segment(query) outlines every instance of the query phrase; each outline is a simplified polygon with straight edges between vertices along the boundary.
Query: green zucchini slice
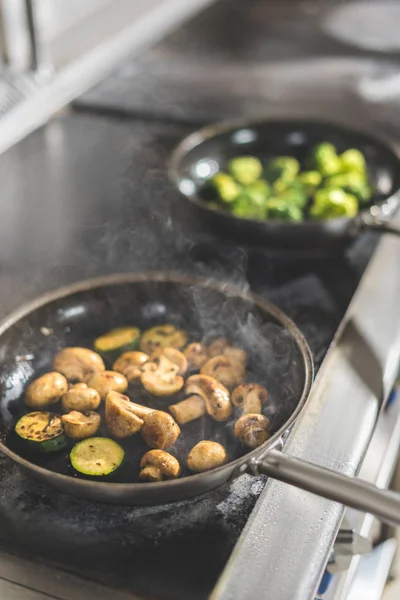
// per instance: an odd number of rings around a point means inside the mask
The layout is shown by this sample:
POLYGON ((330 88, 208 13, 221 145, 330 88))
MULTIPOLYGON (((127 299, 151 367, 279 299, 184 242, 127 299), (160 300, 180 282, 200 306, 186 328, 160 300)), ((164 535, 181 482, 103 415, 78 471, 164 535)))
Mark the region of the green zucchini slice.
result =
POLYGON ((120 327, 110 331, 97 338, 94 343, 95 350, 104 356, 108 357, 111 359, 115 359, 123 352, 135 350, 138 346, 141 332, 137 327, 120 327))
POLYGON ((121 465, 123 461, 125 453, 122 447, 112 439, 99 437, 93 437, 78 442, 72 449, 70 455, 70 460, 73 467, 76 471, 84 475, 96 477, 101 477, 109 475, 118 469, 121 465))
POLYGON ((33 450, 41 452, 54 452, 63 448, 67 445, 67 441, 61 420, 58 416, 53 413, 47 412, 33 412, 25 415, 18 421, 15 427, 15 431, 18 436, 22 440, 33 450))

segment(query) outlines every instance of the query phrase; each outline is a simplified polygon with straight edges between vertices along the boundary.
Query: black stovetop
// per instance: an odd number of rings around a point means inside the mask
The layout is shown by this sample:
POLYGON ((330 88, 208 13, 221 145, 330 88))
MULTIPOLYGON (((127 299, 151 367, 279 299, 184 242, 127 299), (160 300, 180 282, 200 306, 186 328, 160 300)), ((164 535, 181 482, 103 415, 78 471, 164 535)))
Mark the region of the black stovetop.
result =
MULTIPOLYGON (((0 234, 1 273, 0 304, 3 315, 18 304, 46 290, 80 279, 107 273, 151 269, 171 269, 229 280, 250 288, 275 302, 294 319, 308 340, 318 367, 375 248, 376 237, 364 235, 344 257, 314 262, 282 258, 225 245, 202 227, 168 181, 165 164, 174 145, 194 128, 186 123, 208 114, 208 104, 196 115, 174 120, 174 115, 167 111, 167 120, 155 119, 125 118, 117 105, 115 115, 74 113, 60 116, 0 157, 0 176, 2 183, 0 234)), ((83 576, 148 597, 179 600, 205 598, 214 585, 264 485, 264 478, 245 476, 215 492, 188 501, 156 507, 110 507, 71 498, 39 485, 17 469, 9 459, 0 458, 0 544, 7 549, 56 564, 83 576)), ((156 64, 166 47, 177 56, 195 30, 216 14, 223 18, 223 6, 232 6, 236 15, 240 2, 223 0, 220 8, 212 8, 191 25, 179 31, 140 61, 156 64)), ((214 49, 215 61, 223 62, 238 39, 234 29, 224 42, 225 47, 217 53, 217 28, 212 28, 203 43, 214 49)), ((224 96, 217 94, 210 117, 215 118, 227 108, 224 96)), ((131 79, 132 95, 144 81, 131 79)), ((89 110, 103 111, 106 103, 99 102, 89 110)), ((243 93, 240 108, 251 106, 243 93)), ((194 41, 187 56, 197 56, 194 41)), ((249 1, 254 10, 264 2, 249 1)), ((173 96, 171 106, 183 108, 173 96)), ((358 105, 351 104, 349 111, 358 111, 358 105)), ((251 61, 250 49, 245 60, 251 61)))

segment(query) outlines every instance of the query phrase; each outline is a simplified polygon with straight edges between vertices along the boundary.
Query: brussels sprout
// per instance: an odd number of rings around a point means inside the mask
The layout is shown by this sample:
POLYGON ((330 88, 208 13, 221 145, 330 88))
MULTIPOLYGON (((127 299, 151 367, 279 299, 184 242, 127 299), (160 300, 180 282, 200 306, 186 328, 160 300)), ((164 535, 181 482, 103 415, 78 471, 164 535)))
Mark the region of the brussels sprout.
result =
POLYGON ((244 192, 236 199, 232 207, 232 214, 239 218, 243 218, 260 220, 264 220, 266 216, 265 202, 260 203, 253 200, 249 195, 244 192))
POLYGON ((240 192, 241 188, 234 180, 231 176, 227 174, 222 172, 217 172, 209 181, 214 187, 218 193, 220 199, 225 202, 233 202, 238 196, 240 192))
POLYGON ((271 189, 267 181, 260 179, 250 185, 246 186, 243 190, 243 194, 248 196, 254 203, 264 205, 266 201, 271 195, 271 189))
POLYGON ((299 174, 299 179, 306 187, 308 193, 312 193, 320 184, 322 181, 322 174, 318 171, 304 171, 299 174))
POLYGON ((339 217, 347 217, 351 218, 357 215, 358 209, 358 203, 357 198, 341 189, 335 188, 319 189, 315 194, 314 202, 310 210, 310 216, 315 219, 329 219, 339 217))
POLYGON ((312 162, 315 168, 325 176, 333 175, 341 171, 342 167, 342 163, 333 144, 325 142, 326 143, 321 143, 314 147, 311 156, 312 162))
POLYGON ((282 185, 292 182, 296 177, 300 169, 300 165, 298 161, 294 158, 289 156, 279 156, 269 162, 266 172, 268 181, 275 183, 279 180, 283 181, 282 185))
POLYGON ((280 198, 271 198, 267 204, 267 218, 272 219, 288 221, 302 221, 303 217, 302 211, 300 207, 295 205, 288 202, 284 199, 280 198))
POLYGON ((293 181, 279 197, 281 199, 288 203, 300 208, 304 208, 308 201, 308 195, 307 190, 303 183, 297 179, 298 180, 293 181))
POLYGON ((362 152, 357 149, 352 148, 347 150, 340 155, 341 164, 344 171, 354 171, 362 173, 366 173, 367 170, 365 158, 362 152))
POLYGON ((354 171, 352 172, 342 173, 328 178, 325 182, 325 186, 333 188, 341 188, 348 192, 357 196, 360 202, 368 202, 372 196, 372 190, 364 174, 360 172, 354 171))
POLYGON ((228 165, 228 170, 237 182, 243 185, 248 185, 254 183, 262 175, 263 169, 261 162, 258 158, 251 156, 242 156, 231 159, 228 165))

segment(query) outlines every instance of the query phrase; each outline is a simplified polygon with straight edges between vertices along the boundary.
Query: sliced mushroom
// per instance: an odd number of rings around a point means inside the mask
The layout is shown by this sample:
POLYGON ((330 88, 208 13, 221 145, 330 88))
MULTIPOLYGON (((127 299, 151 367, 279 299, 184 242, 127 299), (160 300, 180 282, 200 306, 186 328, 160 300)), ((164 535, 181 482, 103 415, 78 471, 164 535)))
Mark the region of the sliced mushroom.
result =
POLYGON ((100 426, 101 420, 100 415, 96 412, 92 411, 85 414, 77 411, 73 411, 61 417, 65 432, 67 436, 73 439, 82 439, 92 437, 96 434, 100 426))
POLYGON ((203 366, 200 371, 201 374, 213 377, 222 383, 225 387, 230 388, 235 387, 243 382, 245 377, 245 366, 223 355, 219 355, 208 360, 203 366))
POLYGON ((235 389, 232 393, 231 399, 234 406, 241 408, 243 414, 250 413, 254 414, 261 413, 262 407, 268 400, 268 393, 265 387, 259 384, 248 383, 250 384, 243 384, 235 388, 235 389))
POLYGON ((210 357, 214 357, 223 354, 225 348, 229 346, 230 345, 228 341, 225 337, 221 337, 214 340, 208 347, 208 353, 210 357))
POLYGON ((187 465, 190 470, 199 473, 207 471, 218 467, 224 464, 228 461, 228 456, 224 447, 220 443, 204 440, 196 444, 189 453, 187 459, 187 465))
POLYGON ((179 425, 183 425, 198 418, 202 416, 206 413, 206 408, 204 400, 201 396, 197 395, 193 395, 178 403, 169 406, 169 410, 179 425))
POLYGON ((207 412, 215 421, 224 421, 228 419, 232 411, 228 390, 218 381, 214 378, 206 375, 197 374, 190 377, 186 380, 185 393, 188 395, 198 395, 202 397, 205 403, 207 412))
POLYGON ((210 358, 207 348, 203 344, 199 343, 190 343, 184 351, 184 355, 185 355, 189 363, 189 367, 196 369, 200 369, 205 362, 210 358))
POLYGON ((179 477, 180 471, 180 465, 177 459, 163 450, 154 449, 147 452, 142 458, 140 464, 141 471, 138 478, 142 481, 154 482, 161 481, 164 479, 175 479, 179 477))
POLYGON ((25 404, 30 407, 35 408, 40 408, 54 404, 68 391, 68 383, 65 377, 59 373, 55 372, 51 372, 43 375, 31 383, 27 388, 25 394, 25 404))
POLYGON ((154 412, 154 408, 152 408, 142 405, 130 401, 129 408, 129 410, 135 414, 142 419, 143 419, 148 415, 153 412, 154 412))
POLYGON ((110 391, 107 395, 105 405, 105 418, 107 427, 111 435, 117 438, 123 438, 131 436, 140 431, 143 425, 143 419, 137 416, 136 412, 132 408, 131 403, 128 397, 115 391, 110 391))
POLYGON ((178 392, 184 386, 184 380, 181 376, 177 374, 178 367, 164 356, 163 355, 158 358, 158 364, 154 362, 149 362, 144 365, 144 370, 141 376, 141 380, 142 384, 147 391, 157 396, 169 396, 178 392))
POLYGON ((268 418, 261 414, 245 414, 236 421, 234 428, 234 434, 242 443, 252 449, 257 447, 264 443, 269 437, 269 428, 270 424, 268 418))
POLYGON ((165 356, 168 360, 178 367, 178 375, 184 375, 188 368, 188 363, 186 358, 184 354, 178 350, 174 348, 158 348, 152 353, 151 357, 151 361, 156 362, 156 363, 161 356, 165 356))
POLYGON ((242 349, 235 347, 231 346, 227 346, 223 351, 223 355, 233 362, 237 362, 239 364, 245 369, 247 360, 247 353, 242 349))
POLYGON ((78 411, 84 413, 95 410, 99 407, 101 400, 100 395, 96 389, 88 388, 86 384, 82 383, 73 386, 62 396, 62 407, 65 412, 74 411, 78 411))
POLYGON ((187 333, 183 330, 179 330, 174 325, 168 324, 156 326, 144 332, 141 338, 140 345, 140 349, 145 353, 150 354, 159 347, 168 347, 175 348, 179 350, 185 346, 187 342, 187 333))
POLYGON ((124 393, 128 387, 128 383, 124 375, 115 371, 108 371, 106 370, 93 375, 87 379, 87 385, 92 388, 97 390, 100 395, 101 399, 105 399, 109 391, 115 391, 120 393, 124 393))
POLYGON ((142 373, 142 366, 149 360, 149 356, 143 352, 135 351, 130 351, 122 354, 115 362, 113 366, 113 370, 122 373, 125 377, 127 379, 128 383, 139 380, 142 373))
POLYGON ((87 348, 75 347, 67 347, 62 350, 55 356, 54 363, 54 369, 64 375, 68 380, 81 382, 85 382, 88 377, 95 373, 105 370, 105 366, 102 358, 98 354, 87 348))
POLYGON ((144 418, 144 424, 142 428, 142 436, 145 441, 151 448, 166 449, 174 444, 180 433, 180 428, 169 413, 161 411, 153 411, 144 418))

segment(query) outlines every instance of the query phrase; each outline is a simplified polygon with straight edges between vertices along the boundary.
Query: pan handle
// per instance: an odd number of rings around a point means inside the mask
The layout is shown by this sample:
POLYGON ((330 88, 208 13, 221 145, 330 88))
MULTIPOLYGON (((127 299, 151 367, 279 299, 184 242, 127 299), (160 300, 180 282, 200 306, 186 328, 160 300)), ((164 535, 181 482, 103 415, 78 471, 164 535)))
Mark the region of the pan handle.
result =
POLYGON ((251 467, 253 472, 265 474, 281 481, 361 511, 373 514, 384 522, 400 526, 400 495, 390 491, 380 489, 368 482, 341 474, 329 469, 320 467, 285 454, 275 449, 269 451, 261 458, 253 460, 251 467))
POLYGON ((370 214, 371 213, 365 213, 358 216, 358 225, 361 231, 371 230, 372 231, 376 231, 382 233, 388 233, 400 236, 400 228, 393 226, 390 221, 385 220, 370 214))

